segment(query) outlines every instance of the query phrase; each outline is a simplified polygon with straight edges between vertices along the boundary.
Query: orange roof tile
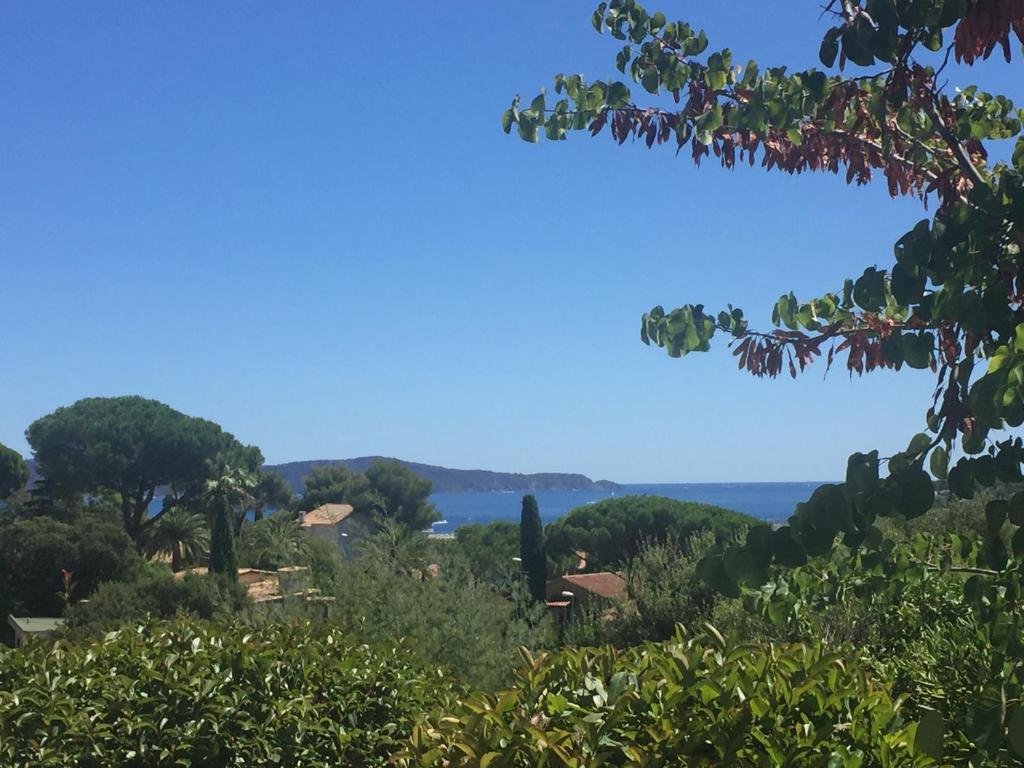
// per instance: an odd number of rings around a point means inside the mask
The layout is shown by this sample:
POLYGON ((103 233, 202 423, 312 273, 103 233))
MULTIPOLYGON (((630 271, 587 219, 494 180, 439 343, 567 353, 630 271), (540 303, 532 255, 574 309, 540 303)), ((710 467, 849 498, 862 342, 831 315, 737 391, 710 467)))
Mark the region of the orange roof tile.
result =
POLYGON ((581 590, 606 598, 615 598, 624 596, 626 591, 626 582, 619 574, 611 572, 599 572, 586 574, 566 574, 562 579, 581 590))
POLYGON ((337 525, 351 515, 354 511, 352 505, 346 504, 324 504, 319 507, 304 514, 301 519, 301 526, 305 528, 317 525, 337 525))

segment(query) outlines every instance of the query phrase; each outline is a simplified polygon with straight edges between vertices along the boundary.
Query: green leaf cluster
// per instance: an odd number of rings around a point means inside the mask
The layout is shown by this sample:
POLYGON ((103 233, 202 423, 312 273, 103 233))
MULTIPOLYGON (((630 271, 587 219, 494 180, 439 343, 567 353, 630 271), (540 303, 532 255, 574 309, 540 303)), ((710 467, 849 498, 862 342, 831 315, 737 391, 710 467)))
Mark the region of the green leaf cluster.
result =
POLYGON ((548 556, 557 562, 573 563, 576 551, 586 552, 588 570, 601 570, 620 567, 633 558, 645 543, 664 542, 671 538, 680 542, 701 531, 710 531, 718 543, 729 540, 759 522, 749 516, 709 504, 682 501, 650 495, 633 495, 613 498, 572 509, 566 515, 551 523, 546 530, 548 556))
POLYGON ((932 734, 903 718, 900 706, 884 686, 874 684, 857 661, 800 644, 770 648, 728 644, 711 626, 706 636, 690 639, 681 635, 662 645, 648 644, 622 653, 612 648, 570 650, 528 658, 511 689, 491 694, 475 694, 461 701, 457 708, 416 728, 406 747, 396 758, 398 766, 488 766, 496 768, 542 765, 579 768, 596 765, 639 766, 676 765, 780 766, 887 766, 905 768, 938 764, 928 754, 932 734))
POLYGON ((358 645, 331 625, 266 626, 248 630, 242 626, 217 627, 186 619, 168 623, 156 622, 117 630, 94 642, 41 644, 15 651, 0 649, 0 763, 7 768, 39 768, 73 765, 125 768, 140 766, 293 766, 300 768, 383 766, 423 712, 445 701, 450 689, 438 672, 420 665, 402 647, 358 645))

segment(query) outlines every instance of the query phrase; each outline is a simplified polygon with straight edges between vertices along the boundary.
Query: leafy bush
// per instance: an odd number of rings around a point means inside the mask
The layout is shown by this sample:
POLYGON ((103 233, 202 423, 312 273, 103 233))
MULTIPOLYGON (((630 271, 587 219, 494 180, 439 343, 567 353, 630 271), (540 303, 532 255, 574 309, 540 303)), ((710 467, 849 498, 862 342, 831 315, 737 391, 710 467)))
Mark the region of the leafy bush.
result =
POLYGON ((547 550, 550 557, 561 562, 571 560, 575 551, 580 550, 587 552, 589 570, 600 570, 621 565, 635 556, 643 542, 660 542, 671 536, 682 542, 700 530, 712 530, 720 541, 732 537, 739 531, 758 524, 757 520, 745 515, 709 504, 681 501, 657 496, 643 495, 611 498, 597 503, 575 508, 547 527, 547 550))
POLYGON ((374 643, 398 638, 408 641, 424 658, 449 669, 451 674, 466 684, 491 689, 508 683, 519 645, 537 647, 549 641, 550 624, 542 606, 534 608, 506 599, 487 583, 475 578, 457 552, 437 561, 427 539, 419 534, 408 534, 401 526, 384 525, 380 533, 364 542, 357 560, 345 565, 342 578, 338 579, 336 610, 341 623, 353 634, 374 643))
POLYGON ((445 700, 449 688, 437 671, 423 667, 398 648, 355 645, 337 628, 325 625, 267 626, 248 632, 238 626, 216 627, 189 620, 124 628, 90 644, 37 644, 18 650, 0 650, 0 764, 7 768, 40 768, 71 765, 98 768, 184 766, 288 766, 292 767, 383 766, 400 741, 407 738, 417 715, 445 700))
POLYGON ((151 617, 167 619, 185 615, 201 619, 228 618, 245 604, 247 600, 244 588, 235 582, 212 575, 186 575, 182 578, 174 578, 165 566, 149 566, 137 579, 131 581, 103 583, 84 601, 70 608, 66 614, 70 634, 79 637, 99 634, 116 629, 127 623, 144 621, 151 617))
MULTIPOLYGON (((747 601, 754 614, 729 616, 732 633, 763 641, 819 641, 827 648, 855 647, 862 661, 876 677, 890 681, 893 693, 906 699, 905 710, 910 717, 921 717, 932 711, 944 719, 943 753, 958 765, 984 766, 1008 764, 1010 752, 995 736, 985 738, 986 749, 977 749, 985 729, 1001 736, 1004 727, 1017 745, 1024 743, 1024 713, 1017 704, 1019 669, 1014 660, 1002 660, 986 639, 984 630, 964 595, 965 574, 957 572, 962 560, 926 568, 907 567, 912 557, 928 563, 954 557, 948 539, 968 542, 973 535, 969 530, 948 535, 916 534, 892 548, 885 558, 856 555, 839 547, 829 559, 819 558, 800 568, 779 572, 764 589, 747 592, 747 601), (988 719, 979 716, 976 705, 986 700, 997 681, 1006 680, 1005 704, 1001 697, 988 719)), ((1006 612, 1019 623, 1019 607, 1006 612)))
POLYGON ((592 645, 610 643, 620 648, 651 641, 665 641, 675 636, 677 624, 689 629, 698 628, 711 619, 717 602, 724 599, 696 576, 696 565, 714 543, 714 534, 710 531, 699 531, 682 544, 670 535, 665 542, 645 543, 625 568, 626 596, 616 602, 611 612, 604 604, 591 612, 584 612, 570 632, 568 639, 574 643, 592 645))
POLYGON ((141 559, 121 526, 90 515, 79 515, 70 524, 45 517, 35 517, 0 526, 0 619, 3 623, 0 632, 7 632, 6 618, 9 613, 39 616, 60 616, 65 608, 58 593, 62 583, 62 568, 72 572, 75 585, 72 598, 83 598, 103 581, 133 578, 141 563, 141 559))
POLYGON ((727 648, 723 642, 678 637, 665 645, 648 645, 621 653, 612 648, 572 650, 528 660, 512 689, 491 695, 476 694, 464 700, 454 712, 418 727, 397 761, 401 766, 487 766, 494 768, 548 766, 729 766, 733 768, 780 766, 878 767, 906 768, 936 764, 915 748, 918 724, 907 723, 885 687, 874 684, 856 663, 805 645, 727 648))
POLYGON ((515 521, 497 520, 484 524, 463 525, 456 530, 454 545, 468 563, 471 570, 479 579, 498 586, 505 586, 520 579, 522 566, 514 563, 512 559, 520 555, 520 525, 515 521))

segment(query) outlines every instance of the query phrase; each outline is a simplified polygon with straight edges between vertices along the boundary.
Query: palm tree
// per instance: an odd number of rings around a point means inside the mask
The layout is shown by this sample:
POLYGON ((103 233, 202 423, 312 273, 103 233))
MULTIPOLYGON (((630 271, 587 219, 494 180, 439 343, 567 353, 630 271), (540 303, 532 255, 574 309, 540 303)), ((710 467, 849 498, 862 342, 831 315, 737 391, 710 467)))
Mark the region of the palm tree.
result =
POLYGON ((235 542, 235 532, 238 527, 239 517, 244 517, 244 510, 251 497, 251 492, 256 483, 255 474, 246 470, 231 467, 222 462, 211 468, 214 479, 208 480, 204 497, 211 520, 211 540, 209 566, 210 572, 225 574, 232 580, 237 579, 237 562, 235 542), (241 509, 241 516, 236 512, 241 509))
POLYGON ((275 569, 288 565, 302 564, 307 558, 309 551, 309 539, 294 515, 286 512, 279 512, 244 527, 241 539, 241 558, 245 564, 258 568, 275 569))
POLYGON ((170 554, 172 571, 180 572, 185 562, 201 558, 208 552, 210 545, 210 533, 203 516, 183 507, 173 507, 158 520, 150 531, 146 543, 146 552, 151 557, 158 554, 170 554))

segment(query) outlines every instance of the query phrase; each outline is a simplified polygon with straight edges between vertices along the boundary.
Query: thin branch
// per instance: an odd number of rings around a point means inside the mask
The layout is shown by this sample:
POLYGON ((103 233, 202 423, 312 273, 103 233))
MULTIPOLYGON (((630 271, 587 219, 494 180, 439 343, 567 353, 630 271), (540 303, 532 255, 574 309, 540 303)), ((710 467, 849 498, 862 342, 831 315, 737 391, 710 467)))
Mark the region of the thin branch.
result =
POLYGON ((999 571, 988 569, 964 566, 952 566, 945 568, 937 564, 927 562, 922 563, 927 570, 955 573, 978 575, 990 577, 997 577, 1003 574, 999 571))
POLYGON ((983 186, 988 183, 971 160, 962 144, 945 123, 940 114, 937 107, 937 95, 925 103, 925 109, 934 122, 940 134, 957 159, 961 169, 972 181, 977 186, 983 186))

